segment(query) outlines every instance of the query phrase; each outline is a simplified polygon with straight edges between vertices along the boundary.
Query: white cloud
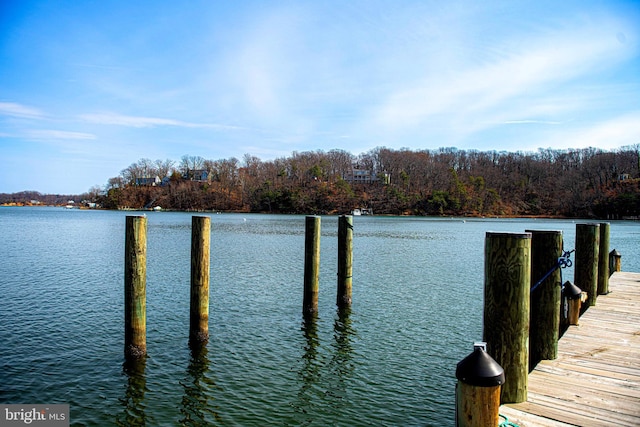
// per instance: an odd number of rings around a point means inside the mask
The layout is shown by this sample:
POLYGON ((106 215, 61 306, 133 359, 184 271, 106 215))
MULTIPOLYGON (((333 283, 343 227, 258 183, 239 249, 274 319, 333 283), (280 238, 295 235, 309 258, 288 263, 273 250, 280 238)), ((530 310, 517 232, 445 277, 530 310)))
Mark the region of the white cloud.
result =
POLYGON ((559 125, 563 122, 556 121, 534 120, 508 120, 503 123, 506 124, 511 124, 515 125, 524 124, 536 124, 555 125, 559 125))
POLYGON ((26 132, 26 137, 30 139, 41 140, 93 140, 97 138, 94 134, 81 132, 68 131, 54 130, 30 130, 26 132))
POLYGON ((614 149, 623 146, 638 144, 640 143, 640 109, 623 115, 589 125, 583 125, 579 128, 568 129, 554 134, 552 138, 548 140, 548 146, 557 147, 557 146, 577 148, 597 147, 603 149, 614 149))
POLYGON ((107 125, 113 125, 138 128, 145 128, 161 126, 166 126, 192 128, 225 129, 227 130, 240 129, 237 127, 219 124, 197 123, 187 122, 178 120, 153 117, 133 116, 123 115, 115 113, 105 113, 101 114, 86 114, 80 115, 80 119, 88 123, 107 125))
MULTIPOLYGON (((453 140, 506 123, 533 121, 554 124, 562 121, 567 113, 577 114, 582 110, 594 107, 580 92, 581 88, 575 83, 621 64, 635 52, 618 41, 614 29, 619 23, 604 22, 597 25, 541 30, 528 38, 513 42, 502 42, 491 48, 501 54, 487 57, 489 62, 473 63, 446 62, 447 53, 442 54, 443 61, 436 72, 432 71, 421 79, 407 82, 390 91, 386 99, 372 108, 366 121, 391 134, 402 134, 432 127, 447 128, 453 140)), ((468 46, 470 57, 477 46, 468 46)), ((436 53, 432 60, 437 63, 441 58, 436 53)), ((441 48, 447 51, 448 45, 441 48)))
POLYGON ((4 115, 21 118, 37 119, 45 117, 45 114, 39 109, 23 105, 18 103, 8 102, 0 102, 0 115, 4 115))
POLYGON ((250 24, 244 27, 244 32, 238 34, 240 38, 238 42, 224 59, 223 65, 225 69, 227 82, 231 84, 235 94, 241 97, 233 101, 239 108, 245 108, 260 118, 273 119, 283 114, 286 104, 295 93, 290 91, 295 79, 301 77, 293 75, 297 64, 301 59, 299 54, 303 54, 297 42, 302 36, 295 10, 276 9, 277 10, 255 16, 250 24))

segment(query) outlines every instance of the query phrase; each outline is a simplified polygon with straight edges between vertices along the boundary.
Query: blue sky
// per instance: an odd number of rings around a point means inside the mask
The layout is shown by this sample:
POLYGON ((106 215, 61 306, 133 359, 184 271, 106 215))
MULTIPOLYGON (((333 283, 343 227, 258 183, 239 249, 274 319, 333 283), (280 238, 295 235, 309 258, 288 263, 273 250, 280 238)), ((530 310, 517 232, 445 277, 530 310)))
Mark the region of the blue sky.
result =
POLYGON ((46 193, 81 193, 96 185, 102 186, 139 158, 178 160, 186 154, 214 160, 251 154, 265 160, 288 156, 294 151, 344 149, 356 155, 379 146, 417 150, 444 147, 506 151, 594 147, 609 149, 640 143, 640 4, 636 1, 353 1, 175 1, 1 0, 0 5, 0 192, 34 190, 46 193))

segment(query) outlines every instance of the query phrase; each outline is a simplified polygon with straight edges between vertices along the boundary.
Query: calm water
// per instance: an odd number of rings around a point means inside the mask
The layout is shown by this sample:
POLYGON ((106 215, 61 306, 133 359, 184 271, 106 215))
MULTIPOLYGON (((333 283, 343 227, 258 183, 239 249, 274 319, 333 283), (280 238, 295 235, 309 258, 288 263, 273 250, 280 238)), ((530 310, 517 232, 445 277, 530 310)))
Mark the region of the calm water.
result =
MULTIPOLYGON (((566 249, 574 246, 575 222, 554 220, 474 220, 395 217, 354 217, 353 307, 349 313, 338 313, 335 306, 337 251, 337 217, 322 217, 321 266, 319 316, 315 322, 304 324, 302 316, 304 216, 247 215, 233 214, 212 215, 210 341, 203 351, 191 351, 188 345, 190 239, 191 213, 148 213, 147 291, 147 362, 128 367, 123 360, 123 272, 125 216, 123 212, 66 210, 55 208, 0 208, 0 365, 0 403, 69 403, 73 425, 218 425, 222 426, 307 425, 454 425, 455 364, 472 351, 472 342, 482 338, 483 255, 485 231, 563 230, 566 249)), ((620 250, 625 271, 640 271, 640 224, 636 222, 611 222, 611 248, 620 250)), ((573 279, 573 271, 563 270, 564 280, 573 279)))

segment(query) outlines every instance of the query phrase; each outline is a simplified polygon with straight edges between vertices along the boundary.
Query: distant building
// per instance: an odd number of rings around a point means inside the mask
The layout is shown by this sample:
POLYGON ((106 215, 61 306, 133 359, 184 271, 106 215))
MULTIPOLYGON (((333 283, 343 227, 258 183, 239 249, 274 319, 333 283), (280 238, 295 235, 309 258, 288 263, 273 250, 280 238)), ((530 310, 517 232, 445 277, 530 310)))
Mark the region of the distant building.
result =
POLYGON ((189 180, 193 181, 204 182, 209 180, 209 171, 208 171, 204 169, 200 169, 198 170, 189 170, 183 175, 183 179, 189 180))
POLYGON ((155 186, 160 184, 161 182, 160 178, 157 176, 153 177, 146 177, 136 178, 135 183, 136 186, 155 186))
POLYGON ((380 181, 384 184, 389 184, 390 180, 390 174, 386 172, 381 172, 376 175, 370 170, 361 168, 357 165, 353 165, 350 171, 344 174, 343 179, 348 182, 352 184, 369 184, 380 181))

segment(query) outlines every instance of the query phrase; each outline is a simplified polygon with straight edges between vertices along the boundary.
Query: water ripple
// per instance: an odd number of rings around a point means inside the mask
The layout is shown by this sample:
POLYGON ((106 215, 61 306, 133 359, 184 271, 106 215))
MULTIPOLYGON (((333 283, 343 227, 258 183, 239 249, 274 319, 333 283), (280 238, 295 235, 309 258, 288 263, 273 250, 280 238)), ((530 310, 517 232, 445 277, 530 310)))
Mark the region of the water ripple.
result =
MULTIPOLYGON (((5 296, 0 307, 0 378, 2 403, 42 402, 71 404, 73 425, 261 426, 266 425, 429 425, 453 423, 455 364, 470 352, 470 344, 481 337, 483 241, 487 229, 522 230, 533 225, 527 221, 470 221, 380 217, 354 218, 353 308, 345 313, 335 308, 337 217, 322 217, 319 314, 313 321, 302 317, 304 216, 212 215, 210 339, 204 348, 192 349, 188 342, 190 239, 191 214, 157 213, 148 215, 147 292, 147 358, 135 367, 123 362, 123 282, 124 222, 126 213, 51 209, 1 209, 0 290, 5 296)), ((638 234, 638 224, 616 223, 611 226, 612 243, 631 263, 640 258, 634 233, 638 234)), ((566 247, 571 247, 575 223, 537 221, 534 226, 566 230, 566 247)))

